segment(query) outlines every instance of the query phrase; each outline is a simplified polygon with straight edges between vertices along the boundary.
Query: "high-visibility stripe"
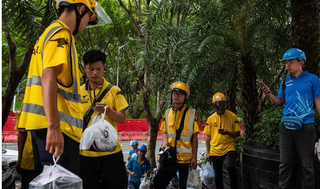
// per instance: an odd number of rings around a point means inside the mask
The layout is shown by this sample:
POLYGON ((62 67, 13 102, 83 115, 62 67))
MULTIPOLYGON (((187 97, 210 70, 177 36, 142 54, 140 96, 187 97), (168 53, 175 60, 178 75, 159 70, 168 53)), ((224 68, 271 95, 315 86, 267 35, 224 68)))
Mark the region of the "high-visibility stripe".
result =
MULTIPOLYGON (((45 116, 45 114, 44 107, 40 105, 28 103, 24 103, 22 106, 22 111, 24 112, 36 114, 43 116, 45 116)), ((82 128, 83 123, 82 119, 78 119, 70 115, 64 114, 65 113, 59 111, 60 122, 61 121, 63 121, 73 126, 80 128, 82 128)))
POLYGON ((26 112, 40 115, 45 116, 45 112, 43 106, 29 103, 23 103, 22 108, 22 112, 26 112))
POLYGON ((171 109, 168 109, 166 112, 166 118, 165 116, 166 125, 166 129, 168 133, 168 126, 169 128, 168 123, 168 117, 171 109))
MULTIPOLYGON (((73 63, 73 70, 74 68, 73 74, 74 80, 73 78, 74 84, 73 82, 74 88, 74 93, 78 94, 78 89, 77 74, 78 74, 77 71, 76 61, 75 48, 72 41, 72 35, 70 40, 71 42, 72 61, 73 63)), ((80 101, 77 102, 81 102, 81 98, 80 97, 80 101)))
MULTIPOLYGON (((79 94, 75 94, 64 90, 60 88, 58 88, 59 93, 64 97, 64 99, 74 102, 81 102, 81 95, 79 94)), ((28 78, 26 84, 27 82, 27 86, 30 87, 32 85, 36 85, 41 86, 41 78, 38 76, 32 76, 32 78, 28 78)))
POLYGON ((169 138, 171 138, 175 139, 176 135, 177 134, 167 134, 168 139, 169 138))
POLYGON ((41 78, 38 76, 33 75, 32 78, 27 78, 26 85, 26 86, 30 87, 32 85, 37 85, 41 86, 41 78))
POLYGON ((189 126, 188 136, 184 137, 185 136, 181 136, 180 139, 185 142, 190 142, 191 140, 193 128, 194 118, 194 109, 190 109, 189 120, 188 126, 189 126))
POLYGON ((192 149, 182 148, 177 148, 177 152, 182 153, 192 153, 192 149))
POLYGON ((45 37, 42 45, 41 59, 43 60, 43 48, 49 37, 58 30, 64 27, 62 26, 55 26, 57 27, 53 27, 52 30, 51 28, 45 37))
POLYGON ((76 94, 69 92, 66 91, 60 88, 58 88, 59 93, 64 97, 64 99, 74 102, 81 102, 81 96, 80 94, 76 94))

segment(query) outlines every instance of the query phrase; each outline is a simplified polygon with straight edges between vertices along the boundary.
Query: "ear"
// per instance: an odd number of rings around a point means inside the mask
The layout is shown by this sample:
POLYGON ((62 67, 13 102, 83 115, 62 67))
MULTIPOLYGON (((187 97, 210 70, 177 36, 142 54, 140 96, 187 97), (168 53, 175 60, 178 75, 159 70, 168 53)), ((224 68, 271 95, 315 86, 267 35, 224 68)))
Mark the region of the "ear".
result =
POLYGON ((84 6, 86 5, 81 5, 77 6, 77 9, 80 15, 84 12, 86 7, 84 6))

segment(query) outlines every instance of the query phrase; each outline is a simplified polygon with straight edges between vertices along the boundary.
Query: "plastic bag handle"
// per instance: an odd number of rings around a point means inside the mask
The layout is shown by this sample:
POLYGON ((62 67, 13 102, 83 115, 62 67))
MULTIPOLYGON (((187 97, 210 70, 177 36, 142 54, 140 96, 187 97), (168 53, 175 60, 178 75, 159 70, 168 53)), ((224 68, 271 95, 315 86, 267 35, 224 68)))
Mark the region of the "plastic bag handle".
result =
POLYGON ((106 111, 108 107, 108 105, 105 105, 104 107, 104 111, 102 115, 102 119, 106 118, 105 117, 106 111))
POLYGON ((57 166, 56 165, 60 157, 59 155, 56 159, 53 154, 52 156, 54 164, 53 166, 57 166))

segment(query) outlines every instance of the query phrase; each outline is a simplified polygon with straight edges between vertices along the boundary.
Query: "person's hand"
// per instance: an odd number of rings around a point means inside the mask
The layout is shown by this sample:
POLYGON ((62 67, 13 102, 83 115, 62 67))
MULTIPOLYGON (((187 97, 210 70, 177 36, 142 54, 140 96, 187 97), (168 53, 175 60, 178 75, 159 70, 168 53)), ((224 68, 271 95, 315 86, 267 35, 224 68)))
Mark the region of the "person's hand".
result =
POLYGON ((207 161, 210 161, 210 154, 208 153, 207 152, 206 157, 207 161))
POLYGON ((19 174, 21 174, 21 166, 20 168, 21 164, 21 160, 20 157, 17 161, 17 162, 15 166, 16 172, 19 174))
POLYGON ((270 88, 262 82, 259 82, 260 88, 261 86, 261 91, 267 96, 271 94, 272 94, 270 88))
POLYGON ((219 134, 224 135, 228 135, 229 132, 225 129, 219 129, 218 132, 219 134))
POLYGON ((95 112, 99 114, 103 113, 105 109, 104 109, 106 105, 106 113, 108 113, 110 107, 106 104, 98 103, 100 104, 96 104, 93 109, 95 112))
POLYGON ((191 165, 192 169, 196 169, 197 167, 197 161, 196 157, 193 157, 191 161, 191 165))
POLYGON ((51 154, 52 154, 56 157, 60 156, 63 153, 64 149, 64 140, 63 135, 61 131, 59 125, 57 128, 57 126, 55 127, 48 127, 47 133, 46 146, 46 150, 51 154))
POLYGON ((148 173, 147 172, 143 172, 145 173, 141 176, 143 177, 147 177, 148 175, 148 173))
POLYGON ((130 175, 134 177, 137 176, 133 171, 129 173, 131 174, 130 175))

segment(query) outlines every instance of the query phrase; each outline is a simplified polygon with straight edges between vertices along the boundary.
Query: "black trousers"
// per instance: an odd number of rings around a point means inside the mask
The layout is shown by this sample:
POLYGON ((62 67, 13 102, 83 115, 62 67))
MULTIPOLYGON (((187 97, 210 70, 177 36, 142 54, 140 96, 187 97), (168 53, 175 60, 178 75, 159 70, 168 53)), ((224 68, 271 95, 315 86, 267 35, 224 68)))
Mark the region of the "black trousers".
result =
POLYGON ((169 170, 164 170, 160 168, 156 176, 155 176, 153 181, 154 185, 154 189, 165 189, 168 185, 173 177, 176 175, 176 171, 179 170, 179 179, 180 189, 186 189, 186 187, 188 175, 190 164, 188 163, 184 164, 177 164, 177 166, 175 170, 167 171, 169 170))
POLYGON ((121 150, 120 152, 110 155, 98 157, 88 157, 80 155, 80 176, 83 181, 83 188, 86 189, 127 189, 128 185, 128 180, 125 165, 123 159, 123 154, 121 150))
POLYGON ((295 150, 297 151, 299 156, 301 167, 302 178, 301 183, 301 188, 306 189, 314 189, 315 187, 314 159, 314 147, 316 140, 316 130, 314 124, 304 124, 301 130, 297 131, 284 130, 281 126, 279 126, 280 136, 280 154, 279 177, 279 188, 284 189, 288 189, 292 188, 291 183, 291 179, 292 175, 294 154, 295 150))
MULTIPOLYGON (((38 130, 32 131, 32 144, 34 153, 35 169, 37 175, 41 173, 44 165, 52 165, 54 164, 52 156, 54 156, 45 150, 46 145, 46 141, 47 129, 40 129, 42 130, 38 130)), ((79 143, 68 137, 67 135, 63 134, 64 140, 64 151, 59 160, 58 163, 60 165, 77 175, 79 175, 79 167, 80 163, 79 150, 79 143)))
POLYGON ((238 189, 238 182, 237 173, 235 167, 235 161, 237 156, 235 151, 230 151, 225 154, 226 155, 220 156, 210 156, 210 160, 213 162, 214 172, 215 170, 215 175, 216 189, 224 189, 223 180, 223 164, 225 161, 228 174, 229 174, 230 184, 231 189, 238 189))

